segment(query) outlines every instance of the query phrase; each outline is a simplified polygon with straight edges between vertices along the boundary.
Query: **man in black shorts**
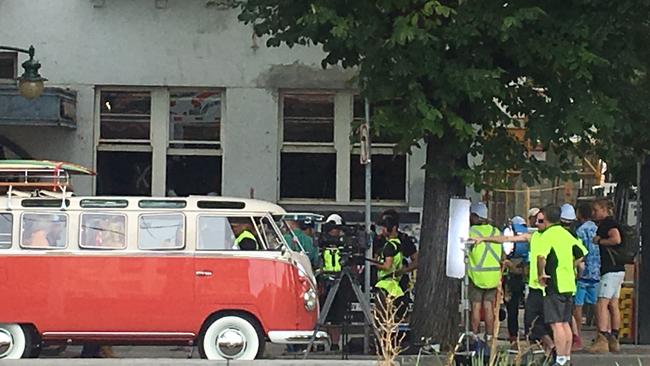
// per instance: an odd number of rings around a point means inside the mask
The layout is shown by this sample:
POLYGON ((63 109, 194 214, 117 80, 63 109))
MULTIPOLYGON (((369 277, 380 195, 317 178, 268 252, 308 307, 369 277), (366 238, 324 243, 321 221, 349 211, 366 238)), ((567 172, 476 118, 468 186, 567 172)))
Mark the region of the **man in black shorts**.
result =
POLYGON ((543 303, 544 321, 551 326, 557 355, 554 365, 564 366, 570 362, 570 356, 572 341, 571 323, 573 310, 573 297, 576 291, 576 262, 584 255, 578 239, 560 225, 561 209, 553 204, 544 208, 545 221, 548 226, 542 235, 542 250, 537 257, 538 281, 546 287, 543 303))

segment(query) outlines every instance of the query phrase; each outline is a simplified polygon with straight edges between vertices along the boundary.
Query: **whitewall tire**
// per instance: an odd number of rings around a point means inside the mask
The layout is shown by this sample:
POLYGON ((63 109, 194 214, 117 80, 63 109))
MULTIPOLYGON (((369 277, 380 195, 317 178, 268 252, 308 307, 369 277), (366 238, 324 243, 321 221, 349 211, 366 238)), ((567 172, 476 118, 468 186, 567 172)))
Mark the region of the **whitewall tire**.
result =
POLYGON ((257 356, 262 354, 265 340, 255 320, 244 314, 226 315, 212 318, 207 322, 199 342, 199 350, 202 357, 211 360, 224 360, 228 359, 237 360, 254 360, 257 356))
POLYGON ((30 335, 26 332, 24 328, 17 324, 0 323, 0 359, 19 359, 27 356, 27 350, 31 350, 30 335))

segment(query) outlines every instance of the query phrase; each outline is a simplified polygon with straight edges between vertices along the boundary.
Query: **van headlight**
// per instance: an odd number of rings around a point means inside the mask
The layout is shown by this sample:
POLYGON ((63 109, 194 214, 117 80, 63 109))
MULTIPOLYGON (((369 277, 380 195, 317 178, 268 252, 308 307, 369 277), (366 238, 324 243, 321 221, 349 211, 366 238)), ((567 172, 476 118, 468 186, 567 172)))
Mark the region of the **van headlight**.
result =
POLYGON ((317 305, 317 297, 316 293, 314 289, 310 289, 304 293, 303 296, 304 306, 307 311, 312 311, 316 309, 317 305))

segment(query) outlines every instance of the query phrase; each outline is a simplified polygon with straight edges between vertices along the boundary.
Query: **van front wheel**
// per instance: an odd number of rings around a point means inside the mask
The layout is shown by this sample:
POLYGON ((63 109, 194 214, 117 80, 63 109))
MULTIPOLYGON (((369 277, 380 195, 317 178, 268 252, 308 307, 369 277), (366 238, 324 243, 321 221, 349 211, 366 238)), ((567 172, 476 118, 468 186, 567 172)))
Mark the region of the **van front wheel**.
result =
POLYGON ((226 315, 216 317, 207 322, 201 334, 201 338, 199 344, 199 350, 202 357, 211 360, 252 360, 263 352, 264 344, 264 338, 256 321, 249 316, 244 314, 226 315))
POLYGON ((18 359, 28 357, 32 350, 32 334, 19 324, 0 323, 0 359, 18 359))

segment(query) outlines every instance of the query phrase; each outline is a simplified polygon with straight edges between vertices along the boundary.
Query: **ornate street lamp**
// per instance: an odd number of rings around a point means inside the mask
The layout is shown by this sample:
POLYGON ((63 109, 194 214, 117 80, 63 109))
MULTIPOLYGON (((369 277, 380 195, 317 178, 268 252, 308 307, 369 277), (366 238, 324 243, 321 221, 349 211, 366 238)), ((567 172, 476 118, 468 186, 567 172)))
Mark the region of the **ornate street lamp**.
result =
POLYGON ((0 46, 0 50, 8 50, 27 54, 31 57, 26 61, 21 64, 25 72, 18 78, 18 87, 20 95, 28 99, 33 99, 39 97, 42 93, 44 89, 44 81, 48 80, 44 78, 38 73, 41 65, 38 61, 34 59, 35 50, 33 46, 30 46, 28 50, 12 47, 0 46))

